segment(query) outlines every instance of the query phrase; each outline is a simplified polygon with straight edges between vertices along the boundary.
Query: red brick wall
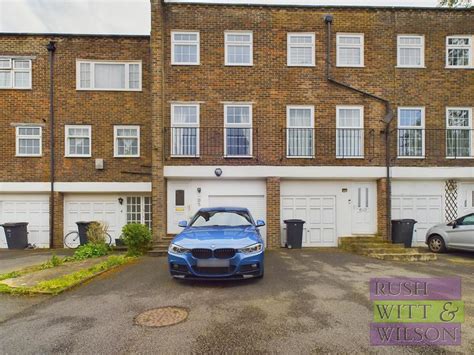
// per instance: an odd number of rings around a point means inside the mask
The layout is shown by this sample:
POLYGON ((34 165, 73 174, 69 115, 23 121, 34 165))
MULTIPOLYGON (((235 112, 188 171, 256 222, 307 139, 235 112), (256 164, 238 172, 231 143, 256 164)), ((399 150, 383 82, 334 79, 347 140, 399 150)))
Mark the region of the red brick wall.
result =
POLYGON ((267 223, 267 248, 277 248, 281 246, 281 242, 280 217, 280 178, 276 177, 268 177, 266 183, 266 194, 267 216, 266 225, 267 223))
MULTIPOLYGON (((165 4, 165 39, 164 44, 165 94, 164 125, 170 127, 170 101, 200 101, 201 133, 208 127, 223 127, 223 101, 253 102, 253 126, 258 130, 254 137, 254 159, 222 159, 221 135, 202 138, 201 147, 205 144, 217 145, 216 154, 195 159, 167 159, 164 164, 175 165, 197 164, 244 165, 385 165, 383 138, 380 132, 383 128, 384 107, 381 103, 328 83, 325 78, 326 29, 323 16, 328 13, 334 15, 331 59, 335 64, 335 32, 365 33, 365 68, 334 68, 332 76, 353 86, 387 98, 392 102, 395 110, 399 106, 426 106, 426 128, 445 128, 445 106, 474 106, 474 76, 471 70, 445 70, 445 42, 447 34, 474 34, 474 11, 385 9, 339 8, 309 8, 165 4), (285 138, 283 130, 286 126, 286 105, 315 105, 315 126, 334 130, 336 123, 336 105, 365 105, 365 128, 373 130, 374 149, 369 152, 366 139, 366 160, 335 160, 333 150, 335 133, 331 130, 316 151, 316 159, 285 159, 285 138), (225 30, 252 30, 254 38, 254 65, 250 67, 224 67, 224 34, 225 30), (171 30, 194 30, 200 32, 200 48, 201 64, 197 66, 171 66, 170 34, 171 30), (288 32, 316 32, 316 67, 287 67, 287 54, 286 37, 288 32), (397 34, 424 34, 426 45, 425 58, 427 69, 396 69, 397 34)), ((397 160, 397 165, 473 165, 474 161, 452 161, 439 156, 422 160, 397 160)), ((439 132, 440 137, 430 137, 431 142, 443 141, 444 132, 439 132)), ((433 149, 444 155, 444 148, 432 144, 433 149)))
POLYGON ((36 57, 32 61, 32 90, 0 90, 0 155, 3 163, 0 175, 0 181, 49 181, 49 134, 49 67, 46 46, 50 40, 56 41, 55 66, 55 99, 56 181, 150 181, 150 176, 123 173, 127 171, 149 173, 151 162, 151 115, 150 92, 151 79, 150 72, 150 53, 148 37, 61 36, 57 37, 39 36, 0 35, 0 55, 26 55, 36 57), (76 59, 129 60, 142 60, 142 92, 84 91, 76 91, 76 59), (10 123, 43 123, 43 156, 38 158, 24 157, 15 157, 15 129, 10 123), (141 158, 113 158, 113 126, 121 124, 141 125, 141 158), (92 158, 65 158, 64 137, 64 128, 65 124, 84 124, 92 126, 92 158), (104 158, 105 170, 95 170, 95 158, 104 158))
POLYGON ((153 236, 154 240, 158 240, 166 236, 166 181, 163 176, 163 118, 163 92, 164 88, 163 81, 163 41, 165 40, 163 36, 163 29, 164 15, 162 5, 160 0, 152 0, 151 5, 151 25, 153 29, 150 40, 151 66, 151 73, 153 73, 153 79, 151 85, 151 125, 150 129, 152 136, 152 152, 151 152, 153 164, 152 171, 152 188, 153 236))
POLYGON ((387 239, 389 237, 387 231, 388 226, 387 225, 387 180, 388 179, 385 178, 377 180, 377 234, 387 239))

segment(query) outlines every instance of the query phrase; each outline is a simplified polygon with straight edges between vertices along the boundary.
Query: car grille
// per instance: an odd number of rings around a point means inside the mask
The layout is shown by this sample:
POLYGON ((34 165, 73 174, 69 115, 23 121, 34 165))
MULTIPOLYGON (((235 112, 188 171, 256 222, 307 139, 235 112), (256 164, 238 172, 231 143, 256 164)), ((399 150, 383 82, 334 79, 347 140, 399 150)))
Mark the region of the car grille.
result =
POLYGON ((231 265, 230 267, 202 267, 194 266, 193 268, 196 273, 210 275, 223 275, 233 273, 235 269, 235 266, 231 265))
POLYGON ((195 248, 197 249, 192 249, 191 254, 192 252, 192 256, 198 259, 208 259, 212 257, 212 250, 210 249, 195 248))
POLYGON ((236 253, 235 249, 229 248, 221 248, 223 249, 218 249, 214 250, 214 257, 220 259, 229 259, 234 257, 236 253))

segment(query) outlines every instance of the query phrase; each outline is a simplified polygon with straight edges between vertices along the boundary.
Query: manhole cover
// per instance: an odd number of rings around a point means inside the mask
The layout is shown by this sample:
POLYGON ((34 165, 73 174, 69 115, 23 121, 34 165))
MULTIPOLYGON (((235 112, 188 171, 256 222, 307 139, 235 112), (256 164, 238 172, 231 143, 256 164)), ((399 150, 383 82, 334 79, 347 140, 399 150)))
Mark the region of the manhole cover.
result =
POLYGON ((172 325, 177 324, 186 320, 188 315, 188 310, 184 308, 180 307, 170 307, 163 307, 149 310, 142 313, 135 317, 135 324, 144 326, 153 327, 163 327, 172 325))

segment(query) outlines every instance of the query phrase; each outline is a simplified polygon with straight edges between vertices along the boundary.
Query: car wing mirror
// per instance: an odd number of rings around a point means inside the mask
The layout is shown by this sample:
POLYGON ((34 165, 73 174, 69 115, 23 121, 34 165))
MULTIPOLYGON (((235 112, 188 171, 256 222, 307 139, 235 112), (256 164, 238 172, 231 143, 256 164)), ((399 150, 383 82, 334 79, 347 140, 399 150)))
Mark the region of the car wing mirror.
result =
POLYGON ((256 226, 257 228, 265 226, 265 222, 262 220, 257 220, 256 222, 256 226))
POLYGON ((184 228, 188 226, 187 221, 183 220, 184 221, 179 221, 178 224, 178 226, 184 228))
POLYGON ((458 227, 458 225, 457 221, 453 221, 452 224, 452 228, 454 229, 458 227))

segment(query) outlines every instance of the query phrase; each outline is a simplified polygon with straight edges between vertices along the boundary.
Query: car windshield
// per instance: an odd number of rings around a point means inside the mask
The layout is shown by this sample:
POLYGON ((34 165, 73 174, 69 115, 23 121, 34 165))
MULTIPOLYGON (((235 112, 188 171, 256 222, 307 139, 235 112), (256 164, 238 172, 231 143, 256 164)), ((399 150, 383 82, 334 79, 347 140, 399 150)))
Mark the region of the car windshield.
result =
POLYGON ((194 217, 191 222, 191 226, 196 227, 223 226, 248 226, 253 225, 252 219, 248 213, 244 211, 199 211, 194 217))

